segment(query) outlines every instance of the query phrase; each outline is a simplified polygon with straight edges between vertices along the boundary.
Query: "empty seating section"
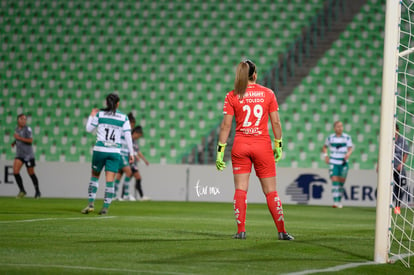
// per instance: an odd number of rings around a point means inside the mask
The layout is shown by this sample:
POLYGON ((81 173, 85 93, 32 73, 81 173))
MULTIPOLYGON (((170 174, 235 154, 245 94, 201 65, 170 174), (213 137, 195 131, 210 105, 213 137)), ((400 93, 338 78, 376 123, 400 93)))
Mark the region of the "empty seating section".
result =
POLYGON ((236 1, 166 1, 102 1, 98 0, 48 1, 24 1, 2 0, 0 4, 0 86, 2 91, 0 112, 5 121, 0 124, 0 134, 4 138, 0 158, 12 159, 14 154, 8 145, 12 140, 17 114, 23 111, 29 115, 29 124, 34 130, 36 157, 42 161, 88 161, 95 136, 85 133, 84 125, 91 108, 104 106, 104 96, 111 92, 118 92, 121 97, 121 110, 126 113, 132 110, 137 118, 137 124, 144 126, 144 137, 140 143, 147 158, 152 162, 174 163, 214 127, 220 122, 224 94, 232 89, 235 65, 245 57, 253 59, 263 73, 299 34, 323 5, 323 0, 301 1, 236 1))
MULTIPOLYGON (((311 72, 295 90, 282 107, 281 119, 290 123, 285 128, 284 135, 289 137, 288 146, 286 150, 287 158, 293 158, 298 162, 294 164, 300 167, 327 167, 320 153, 325 139, 333 130, 333 121, 340 120, 344 122, 344 131, 352 136, 354 144, 354 151, 351 161, 351 168, 374 169, 377 161, 378 153, 378 137, 379 133, 382 75, 382 64, 384 25, 385 16, 384 7, 385 1, 370 0, 356 16, 345 32, 339 38, 311 72)), ((291 166, 291 162, 280 162, 279 166, 291 166)))
MULTIPOLYGON (((17 113, 24 112, 29 114, 29 123, 34 131, 36 155, 40 161, 89 161, 94 136, 85 132, 84 125, 91 108, 104 106, 104 96, 112 91, 121 95, 121 110, 126 113, 132 110, 144 130, 144 137, 140 142, 143 152, 151 162, 174 163, 195 144, 200 144, 204 136, 220 122, 224 94, 232 89, 235 65, 244 57, 252 58, 259 66, 259 75, 267 70, 289 46, 322 6, 324 1, 276 1, 172 1, 4 1, 0 2, 0 85, 2 92, 0 103, 0 131, 3 141, 0 158, 12 159, 15 155, 8 145, 12 142, 17 113)), ((326 167, 320 155, 321 148, 327 135, 333 131, 333 122, 338 119, 344 121, 345 131, 352 136, 355 146, 351 168, 374 169, 377 156, 378 146, 384 19, 384 0, 370 0, 316 66, 281 107, 280 113, 284 128, 285 160, 277 164, 282 167, 326 167)))

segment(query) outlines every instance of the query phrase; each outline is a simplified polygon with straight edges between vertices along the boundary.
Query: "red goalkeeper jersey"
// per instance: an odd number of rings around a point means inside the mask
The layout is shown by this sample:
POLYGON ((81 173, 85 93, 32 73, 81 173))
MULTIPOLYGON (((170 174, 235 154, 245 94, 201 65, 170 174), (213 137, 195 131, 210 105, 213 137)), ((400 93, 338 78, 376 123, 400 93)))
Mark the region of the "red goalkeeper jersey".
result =
POLYGON ((241 98, 232 91, 227 94, 224 103, 223 114, 234 115, 236 120, 236 136, 243 137, 269 137, 268 125, 269 113, 271 112, 278 111, 279 107, 275 95, 272 90, 258 84, 249 84, 243 97, 241 98))

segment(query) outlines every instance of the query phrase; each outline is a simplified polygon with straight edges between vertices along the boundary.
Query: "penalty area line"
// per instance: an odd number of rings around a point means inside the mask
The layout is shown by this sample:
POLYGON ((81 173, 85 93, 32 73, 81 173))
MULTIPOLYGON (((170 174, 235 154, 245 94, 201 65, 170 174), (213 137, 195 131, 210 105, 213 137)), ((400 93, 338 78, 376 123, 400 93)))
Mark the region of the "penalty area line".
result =
POLYGON ((82 270, 87 270, 107 272, 113 272, 132 273, 141 274, 139 273, 152 274, 161 274, 182 275, 186 275, 191 273, 170 272, 145 270, 126 269, 108 268, 101 267, 79 266, 66 265, 44 264, 26 264, 4 263, 0 263, 0 266, 12 266, 16 267, 39 268, 59 268, 63 269, 82 270))
POLYGON ((306 270, 298 272, 289 273, 283 274, 286 275, 303 275, 316 273, 331 272, 336 272, 344 270, 361 266, 370 265, 376 265, 380 264, 372 261, 368 261, 370 262, 356 263, 351 263, 343 265, 340 265, 323 269, 310 270, 306 270))
POLYGON ((18 220, 0 221, 0 224, 9 223, 20 223, 37 222, 46 221, 65 220, 81 220, 88 219, 86 220, 97 219, 106 219, 113 218, 116 216, 103 216, 99 217, 88 217, 80 218, 82 217, 74 218, 76 217, 70 218, 44 218, 36 219, 18 220))

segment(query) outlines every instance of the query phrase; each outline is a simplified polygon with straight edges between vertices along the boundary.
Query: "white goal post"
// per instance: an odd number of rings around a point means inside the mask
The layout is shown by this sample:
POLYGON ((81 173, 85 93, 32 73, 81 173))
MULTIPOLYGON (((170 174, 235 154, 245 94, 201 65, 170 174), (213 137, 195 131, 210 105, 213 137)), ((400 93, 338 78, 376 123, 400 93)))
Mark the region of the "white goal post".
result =
POLYGON ((389 241, 389 232, 391 217, 391 211, 390 207, 391 197, 393 148, 394 117, 396 106, 395 94, 397 89, 397 81, 398 55, 399 31, 397 31, 400 18, 400 6, 399 1, 393 0, 387 0, 386 7, 384 51, 382 86, 381 109, 380 135, 379 144, 378 175, 377 196, 376 217, 375 250, 374 261, 380 263, 384 263, 388 262, 389 241))
POLYGON ((413 153, 413 129, 414 115, 412 106, 414 94, 414 61, 414 19, 414 0, 386 0, 386 7, 382 85, 380 134, 379 141, 378 175, 375 242, 374 261, 380 263, 389 263, 400 259, 405 266, 409 267, 414 248, 414 223, 412 202, 413 198, 413 175, 414 171, 412 163, 414 158, 413 153), (394 169, 395 131, 396 123, 401 127, 398 136, 411 147, 410 152, 397 146, 402 152, 407 154, 411 161, 403 164, 404 170, 408 173, 400 176, 405 179, 404 184, 401 180, 394 183, 394 169), (393 193, 394 184, 401 188, 397 193, 404 192, 404 197, 393 193), (399 213, 401 204, 403 211, 399 213))

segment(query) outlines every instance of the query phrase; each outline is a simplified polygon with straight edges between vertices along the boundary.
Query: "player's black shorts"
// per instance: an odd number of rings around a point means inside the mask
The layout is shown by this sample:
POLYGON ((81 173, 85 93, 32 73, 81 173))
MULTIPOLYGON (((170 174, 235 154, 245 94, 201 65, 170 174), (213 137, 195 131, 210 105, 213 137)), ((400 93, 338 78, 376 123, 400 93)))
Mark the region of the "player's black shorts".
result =
POLYGON ((393 176, 395 182, 398 186, 399 187, 405 186, 407 183, 407 179, 405 174, 404 172, 406 171, 403 171, 403 174, 399 174, 401 173, 397 171, 395 170, 394 169, 393 176))
POLYGON ((18 159, 24 163, 27 168, 34 167, 35 167, 35 159, 33 158, 29 159, 19 158, 21 157, 16 157, 16 159, 18 159))
POLYGON ((136 164, 131 164, 130 167, 133 175, 134 174, 137 172, 139 172, 138 167, 136 164))

